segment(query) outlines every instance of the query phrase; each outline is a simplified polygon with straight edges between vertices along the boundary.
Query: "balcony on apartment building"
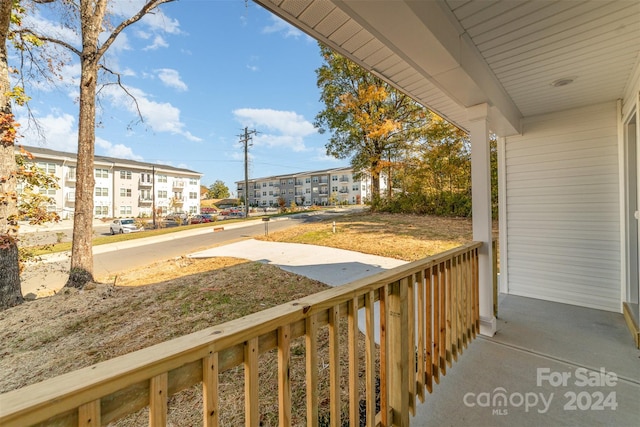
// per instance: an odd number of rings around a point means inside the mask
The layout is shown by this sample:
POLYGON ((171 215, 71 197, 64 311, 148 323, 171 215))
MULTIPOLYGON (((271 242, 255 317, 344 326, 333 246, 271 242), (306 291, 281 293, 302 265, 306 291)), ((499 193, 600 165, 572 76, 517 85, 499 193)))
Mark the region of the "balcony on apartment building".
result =
POLYGON ((149 188, 153 186, 153 181, 149 179, 147 180, 140 178, 139 181, 139 187, 149 188))
POLYGON ((153 203, 153 200, 151 196, 139 196, 139 205, 148 205, 153 203))
POLYGON ((172 184, 172 188, 175 189, 180 189, 184 188, 185 184, 185 182, 181 180, 174 180, 172 184))
POLYGON ((67 173, 65 176, 65 182, 68 183, 75 183, 76 181, 76 174, 75 172, 73 173, 67 173))
POLYGON ((183 197, 172 197, 170 203, 174 206, 183 206, 185 201, 183 197))
POLYGON ((70 192, 66 194, 64 198, 65 199, 65 203, 72 204, 76 203, 75 202, 75 192, 70 192))

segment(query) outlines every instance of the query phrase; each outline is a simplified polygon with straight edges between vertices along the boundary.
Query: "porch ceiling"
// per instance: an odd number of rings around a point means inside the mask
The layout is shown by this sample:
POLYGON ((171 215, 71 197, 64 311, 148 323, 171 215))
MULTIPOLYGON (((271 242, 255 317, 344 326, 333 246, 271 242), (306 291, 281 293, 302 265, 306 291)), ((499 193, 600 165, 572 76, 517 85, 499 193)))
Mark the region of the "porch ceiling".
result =
POLYGON ((285 20, 363 66, 463 129, 469 129, 466 108, 481 103, 489 103, 492 129, 501 136, 519 133, 521 117, 563 110, 622 98, 640 62, 640 2, 636 0, 591 1, 511 0, 424 0, 254 0, 285 20), (552 84, 566 79, 574 81, 568 85, 552 84))

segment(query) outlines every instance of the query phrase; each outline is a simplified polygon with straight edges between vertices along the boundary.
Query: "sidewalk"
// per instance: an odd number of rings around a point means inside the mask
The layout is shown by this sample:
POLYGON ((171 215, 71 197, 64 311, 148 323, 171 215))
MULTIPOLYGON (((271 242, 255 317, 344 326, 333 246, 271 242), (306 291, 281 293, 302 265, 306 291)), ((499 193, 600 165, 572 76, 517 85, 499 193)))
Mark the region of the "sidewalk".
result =
MULTIPOLYGON (((66 282, 70 265, 70 252, 66 251, 42 256, 39 261, 27 263, 25 270, 21 273, 22 290, 23 296, 32 298, 49 296, 54 294, 60 290, 66 282)), ((124 241, 94 246, 93 251, 94 256, 104 253, 139 247, 156 243, 169 241, 197 235, 212 233, 212 227, 200 227, 177 231, 157 236, 145 237, 124 241)), ((227 223, 222 221, 214 227, 221 227, 226 230, 263 223, 261 220, 227 223)), ((53 231, 55 228, 47 228, 46 231, 53 231)), ((60 227, 60 224, 49 224, 60 227)), ((65 228, 57 228, 61 230, 65 228)))

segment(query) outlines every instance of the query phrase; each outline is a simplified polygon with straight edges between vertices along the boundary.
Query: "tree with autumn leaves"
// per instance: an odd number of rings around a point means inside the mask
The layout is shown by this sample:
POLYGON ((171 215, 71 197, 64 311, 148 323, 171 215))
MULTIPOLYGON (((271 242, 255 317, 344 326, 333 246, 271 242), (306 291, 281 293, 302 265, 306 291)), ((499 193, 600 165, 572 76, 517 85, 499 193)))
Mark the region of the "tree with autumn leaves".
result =
MULTIPOLYGON (((327 154, 340 159, 349 159, 353 168, 361 176, 371 177, 371 207, 376 210, 411 213, 462 216, 469 216, 471 212, 470 144, 467 136, 464 132, 348 59, 320 44, 320 51, 325 63, 316 71, 318 85, 325 108, 316 117, 315 125, 321 133, 330 132, 331 136, 326 146, 327 154), (381 193, 380 181, 386 179, 386 193, 381 193)), ((493 170, 496 171, 495 148, 492 152, 493 170)), ((497 198, 497 179, 492 186, 497 198)))
POLYGON ((350 159, 351 164, 356 172, 368 174, 371 178, 372 207, 379 205, 381 174, 385 171, 388 179, 401 166, 402 158, 400 154, 423 138, 426 125, 430 118, 430 112, 405 95, 351 61, 320 44, 320 51, 325 63, 317 70, 317 84, 321 91, 321 99, 326 107, 317 116, 314 124, 320 133, 331 131, 330 141, 326 144, 327 154, 340 159, 350 159))

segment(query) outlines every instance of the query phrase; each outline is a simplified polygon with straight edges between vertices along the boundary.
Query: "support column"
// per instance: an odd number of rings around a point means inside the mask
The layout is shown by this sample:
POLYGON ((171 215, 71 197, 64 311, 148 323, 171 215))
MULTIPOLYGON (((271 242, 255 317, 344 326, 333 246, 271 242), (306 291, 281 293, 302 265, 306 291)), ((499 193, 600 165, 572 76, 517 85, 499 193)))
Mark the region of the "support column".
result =
POLYGON ((480 334, 487 336, 493 336, 496 331, 496 320, 493 310, 493 267, 491 199, 491 179, 489 131, 488 118, 489 108, 488 104, 480 104, 466 109, 470 121, 471 159, 472 194, 473 240, 483 242, 482 246, 479 251, 479 298, 480 334))

